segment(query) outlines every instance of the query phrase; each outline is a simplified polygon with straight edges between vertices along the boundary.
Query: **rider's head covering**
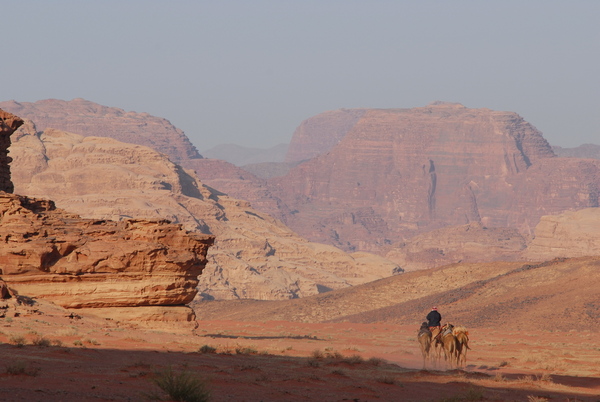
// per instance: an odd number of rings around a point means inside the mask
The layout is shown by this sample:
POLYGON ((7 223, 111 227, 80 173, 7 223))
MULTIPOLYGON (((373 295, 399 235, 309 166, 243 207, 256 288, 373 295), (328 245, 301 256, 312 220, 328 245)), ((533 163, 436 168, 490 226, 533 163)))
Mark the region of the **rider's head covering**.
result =
POLYGON ((437 307, 433 306, 435 307, 432 307, 432 310, 437 311, 437 307))

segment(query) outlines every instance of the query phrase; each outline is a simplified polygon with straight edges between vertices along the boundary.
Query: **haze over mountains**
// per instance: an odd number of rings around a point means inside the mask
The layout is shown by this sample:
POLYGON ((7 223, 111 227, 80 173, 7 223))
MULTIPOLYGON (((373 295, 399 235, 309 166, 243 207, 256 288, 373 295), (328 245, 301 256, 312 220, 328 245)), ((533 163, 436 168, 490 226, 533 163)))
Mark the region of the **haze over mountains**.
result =
POLYGON ((79 134, 124 137, 133 144, 151 145, 183 167, 176 166, 147 149, 98 139, 84 139, 69 133, 47 129, 41 134, 31 127, 15 141, 14 156, 23 170, 15 169, 15 181, 24 191, 52 197, 85 215, 97 217, 154 216, 181 222, 193 229, 217 234, 211 269, 205 270, 203 291, 208 298, 293 298, 362 283, 406 270, 422 269, 459 261, 516 260, 524 258, 547 259, 560 256, 561 245, 549 245, 526 257, 526 252, 541 216, 598 206, 600 182, 600 160, 557 157, 541 133, 515 113, 467 108, 461 105, 439 102, 413 109, 345 109, 323 113, 303 122, 295 133, 286 156, 287 174, 264 179, 223 160, 202 158, 181 132, 163 119, 98 105, 78 99, 69 102, 48 100, 34 103, 2 102, 0 106, 35 121, 52 121, 58 130, 77 129, 79 134), (305 242, 281 223, 313 242, 330 244, 348 252, 367 251, 381 255, 343 254, 339 249, 305 242), (57 115, 69 117, 63 127, 57 115))

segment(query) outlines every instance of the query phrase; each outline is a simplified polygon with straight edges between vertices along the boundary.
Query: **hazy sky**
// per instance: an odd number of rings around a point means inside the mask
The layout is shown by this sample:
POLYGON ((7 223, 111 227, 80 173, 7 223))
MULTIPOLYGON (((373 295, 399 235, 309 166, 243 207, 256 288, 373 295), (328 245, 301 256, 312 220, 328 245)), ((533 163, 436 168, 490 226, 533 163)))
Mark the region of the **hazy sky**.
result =
POLYGON ((252 147, 267 147, 289 141, 294 130, 304 119, 327 110, 358 107, 403 108, 422 106, 437 100, 463 103, 467 107, 514 111, 538 128, 553 145, 575 146, 588 142, 600 144, 600 1, 553 0, 393 1, 311 0, 283 1, 71 0, 2 0, 0 31, 3 41, 1 100, 33 101, 50 98, 69 100, 79 97, 105 105, 162 116, 184 131, 200 151, 228 142, 252 147))

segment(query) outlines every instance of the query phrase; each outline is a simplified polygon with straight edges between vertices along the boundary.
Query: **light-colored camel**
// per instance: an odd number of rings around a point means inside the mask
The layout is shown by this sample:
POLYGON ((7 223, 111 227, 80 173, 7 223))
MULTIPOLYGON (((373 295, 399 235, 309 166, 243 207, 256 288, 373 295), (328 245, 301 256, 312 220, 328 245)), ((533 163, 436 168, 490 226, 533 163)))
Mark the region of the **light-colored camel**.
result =
POLYGON ((466 328, 462 326, 455 326, 452 333, 456 336, 458 343, 457 364, 464 367, 466 364, 467 352, 470 348, 468 344, 469 342, 468 332, 466 328))
POLYGON ((445 324, 442 328, 440 336, 437 338, 441 344, 444 352, 444 356, 446 361, 450 368, 454 368, 458 363, 458 341, 456 337, 452 332, 454 328, 452 324, 445 324))
POLYGON ((430 357, 431 348, 432 344, 432 334, 428 327, 427 323, 425 321, 419 330, 418 335, 418 340, 420 347, 423 359, 423 368, 427 367, 426 366, 426 362, 430 357))

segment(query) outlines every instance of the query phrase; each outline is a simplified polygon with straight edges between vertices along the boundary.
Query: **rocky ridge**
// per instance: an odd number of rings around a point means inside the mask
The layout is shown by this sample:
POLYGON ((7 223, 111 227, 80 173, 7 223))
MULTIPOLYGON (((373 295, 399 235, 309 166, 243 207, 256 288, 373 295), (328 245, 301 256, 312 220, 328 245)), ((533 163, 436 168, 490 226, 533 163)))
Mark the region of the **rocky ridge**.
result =
MULTIPOLYGON (((163 221, 124 220, 120 222, 82 219, 77 215, 56 208, 52 201, 11 194, 4 191, 0 193, 0 237, 3 245, 0 249, 2 299, 15 298, 14 308, 32 298, 45 298, 67 308, 89 309, 96 314, 121 319, 139 319, 145 322, 171 321, 188 322, 192 327, 196 325, 193 310, 186 306, 197 294, 198 277, 205 267, 207 250, 214 240, 214 236, 190 233, 179 226, 163 221), (122 316, 124 307, 135 314, 122 316)), ((2 136, 5 143, 10 143, 10 137, 24 121, 0 110, 2 118, 2 136)), ((29 143, 34 146, 25 152, 31 163, 29 174, 42 170, 48 161, 36 157, 35 152, 40 150, 39 144, 29 143)), ((9 311, 12 305, 3 301, 0 307, 4 312, 9 311)), ((9 176, 4 178, 10 182, 10 168, 7 164, 1 167, 9 176)), ((30 129, 34 126, 30 121, 22 129, 30 129)))
POLYGON ((313 243, 302 239, 279 221, 252 208, 247 201, 234 199, 201 183, 194 174, 173 163, 164 155, 144 146, 122 143, 110 138, 87 137, 52 129, 40 132, 29 122, 15 134, 11 153, 14 159, 13 175, 17 191, 33 196, 53 198, 58 206, 91 219, 166 219, 183 225, 185 229, 216 235, 215 245, 209 250, 207 267, 200 278, 199 291, 206 298, 235 298, 280 299, 300 297, 369 281, 397 273, 397 265, 381 257, 364 253, 348 254, 332 246, 313 243))
MULTIPOLYGON (((382 253, 388 252, 391 244, 404 242, 416 235, 444 227, 477 223, 489 228, 513 228, 528 240, 532 237, 534 228, 541 216, 566 210, 597 206, 600 183, 600 163, 594 160, 557 158, 542 134, 515 113, 467 108, 459 104, 435 103, 425 107, 409 109, 362 110, 359 118, 342 137, 334 135, 337 143, 321 154, 295 167, 286 176, 270 179, 268 183, 272 193, 281 198, 293 214, 287 216, 286 223, 301 235, 313 240, 336 245, 345 250, 363 250, 382 253)), ((288 152, 294 153, 294 139, 288 152)), ((318 140, 313 148, 320 148, 318 140)), ((312 137, 303 133, 303 139, 312 137)))

